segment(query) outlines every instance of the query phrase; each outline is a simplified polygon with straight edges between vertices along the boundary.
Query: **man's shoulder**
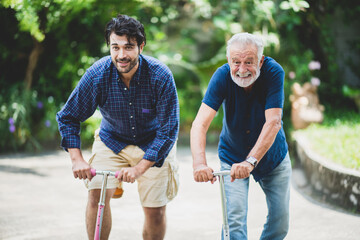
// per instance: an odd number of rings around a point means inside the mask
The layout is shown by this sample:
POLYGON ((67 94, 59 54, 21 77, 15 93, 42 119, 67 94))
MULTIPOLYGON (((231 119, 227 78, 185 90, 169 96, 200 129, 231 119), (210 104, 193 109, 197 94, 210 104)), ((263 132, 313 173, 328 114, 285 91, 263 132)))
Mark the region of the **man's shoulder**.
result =
POLYGON ((98 76, 102 76, 106 71, 108 71, 111 65, 111 57, 109 56, 105 56, 98 60, 93 63, 93 65, 88 68, 87 71, 93 75, 94 77, 98 76))
POLYGON ((230 72, 230 67, 228 63, 226 63, 224 64, 216 69, 218 70, 216 71, 220 71, 222 73, 226 74, 230 72))
POLYGON ((147 67, 150 74, 150 75, 154 76, 167 75, 172 75, 172 73, 170 69, 166 64, 155 58, 150 56, 145 55, 141 55, 142 61, 142 67, 147 67))
POLYGON ((231 80, 230 75, 230 67, 228 63, 226 63, 219 67, 218 67, 212 77, 212 81, 215 82, 219 82, 224 83, 229 81, 227 80, 231 80))
POLYGON ((262 71, 267 72, 272 71, 270 72, 277 71, 284 71, 281 65, 274 59, 270 57, 266 56, 264 59, 264 61, 263 65, 261 69, 262 71))

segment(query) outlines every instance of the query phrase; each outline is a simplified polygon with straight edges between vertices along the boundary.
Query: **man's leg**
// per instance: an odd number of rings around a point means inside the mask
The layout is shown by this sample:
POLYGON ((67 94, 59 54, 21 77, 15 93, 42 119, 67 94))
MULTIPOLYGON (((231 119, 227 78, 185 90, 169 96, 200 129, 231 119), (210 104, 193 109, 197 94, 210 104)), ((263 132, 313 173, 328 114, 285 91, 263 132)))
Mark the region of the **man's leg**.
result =
POLYGON ((159 207, 143 207, 145 218, 143 232, 143 239, 146 240, 161 240, 164 238, 166 229, 166 204, 165 206, 159 207))
POLYGON ((280 240, 284 239, 287 234, 289 227, 289 211, 290 189, 290 184, 291 172, 292 172, 290 159, 288 153, 287 155, 280 165, 276 168, 268 175, 263 178, 259 182, 265 194, 268 208, 268 212, 267 221, 265 225, 260 239, 263 240, 271 239, 272 240, 280 240))
MULTIPOLYGON (((230 181, 230 176, 225 176, 224 179, 225 190, 227 206, 227 209, 230 237, 231 240, 247 240, 247 220, 248 200, 249 178, 243 179, 237 179, 233 182, 230 181)), ((221 162, 221 170, 230 170, 231 166, 225 163, 221 162)))
MULTIPOLYGON (((93 240, 94 238, 95 228, 97 216, 99 199, 100 199, 100 194, 101 190, 99 189, 93 189, 95 190, 90 190, 88 196, 88 202, 86 210, 86 224, 88 236, 89 240, 93 240)), ((108 239, 110 233, 111 227, 112 222, 111 219, 110 200, 115 190, 116 189, 108 189, 106 193, 105 204, 103 215, 102 225, 101 232, 101 239, 104 240, 108 239)))

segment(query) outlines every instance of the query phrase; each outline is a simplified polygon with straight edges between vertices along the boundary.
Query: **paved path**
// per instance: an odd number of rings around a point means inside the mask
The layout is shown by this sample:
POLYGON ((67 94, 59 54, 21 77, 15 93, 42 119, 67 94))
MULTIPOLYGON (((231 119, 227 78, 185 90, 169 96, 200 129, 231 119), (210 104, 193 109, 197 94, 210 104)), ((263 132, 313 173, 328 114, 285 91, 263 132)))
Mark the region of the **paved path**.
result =
MULTIPOLYGON (((73 178, 70 161, 67 154, 62 151, 33 156, 23 155, 0 156, 0 239, 7 240, 40 239, 86 239, 84 216, 87 193, 82 182, 73 178)), ((220 240, 221 219, 220 196, 218 181, 213 185, 209 183, 195 183, 192 177, 191 156, 188 148, 178 148, 178 159, 180 163, 180 175, 181 185, 177 198, 167 206, 168 226, 166 240, 220 240)), ((360 239, 360 217, 336 211, 310 201, 292 187, 291 198, 291 209, 290 230, 286 239, 295 240, 314 239, 319 240, 360 239)), ((126 184, 124 198, 112 200, 113 218, 113 229, 109 239, 125 239, 132 240, 141 239, 143 216, 137 195, 136 184, 126 184)), ((266 215, 266 206, 264 196, 260 188, 255 182, 251 181, 250 186, 248 227, 249 239, 259 239, 266 215)), ((209 164, 216 170, 219 166, 215 149, 209 149, 208 156, 209 164)), ((85 152, 84 156, 89 158, 89 152, 85 152)))

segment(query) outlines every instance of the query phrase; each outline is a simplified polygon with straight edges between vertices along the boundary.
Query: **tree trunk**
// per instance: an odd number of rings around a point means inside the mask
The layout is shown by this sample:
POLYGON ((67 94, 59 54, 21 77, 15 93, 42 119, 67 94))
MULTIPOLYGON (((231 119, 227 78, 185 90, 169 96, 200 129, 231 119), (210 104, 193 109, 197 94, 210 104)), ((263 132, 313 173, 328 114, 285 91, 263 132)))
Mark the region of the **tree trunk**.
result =
POLYGON ((33 37, 34 46, 29 56, 28 66, 27 66, 25 78, 24 80, 25 84, 27 90, 30 90, 32 85, 33 78, 33 74, 38 62, 39 57, 43 50, 43 48, 40 42, 33 37))

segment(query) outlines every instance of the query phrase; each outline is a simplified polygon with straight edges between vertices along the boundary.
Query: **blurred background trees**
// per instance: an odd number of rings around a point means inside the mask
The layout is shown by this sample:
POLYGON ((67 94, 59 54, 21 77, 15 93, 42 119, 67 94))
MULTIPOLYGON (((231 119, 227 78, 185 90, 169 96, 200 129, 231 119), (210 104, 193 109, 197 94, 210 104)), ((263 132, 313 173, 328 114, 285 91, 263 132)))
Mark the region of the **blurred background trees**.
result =
MULTIPOLYGON (((45 148, 54 148, 59 146, 59 137, 55 115, 64 103, 86 69, 100 57, 110 54, 103 37, 105 23, 118 13, 130 15, 138 19, 144 24, 147 37, 147 45, 144 50, 144 54, 154 56, 168 65, 174 73, 179 95, 181 118, 181 134, 186 136, 199 107, 208 83, 215 69, 226 62, 225 49, 226 41, 235 33, 243 31, 261 35, 266 45, 265 54, 272 57, 282 65, 286 73, 285 92, 284 127, 291 130, 289 97, 292 84, 310 82, 317 85, 321 103, 325 106, 326 111, 342 112, 347 111, 359 112, 360 96, 360 40, 360 5, 350 0, 339 1, 333 0, 290 0, 286 1, 240 0, 131 0, 125 1, 101 0, 2 0, 0 7, 0 52, 1 56, 0 67, 0 152, 19 150, 39 150, 45 148)), ((82 138, 85 145, 89 144, 100 117, 96 115, 82 125, 82 138)), ((221 131, 222 112, 220 109, 211 126, 212 133, 221 131)))

